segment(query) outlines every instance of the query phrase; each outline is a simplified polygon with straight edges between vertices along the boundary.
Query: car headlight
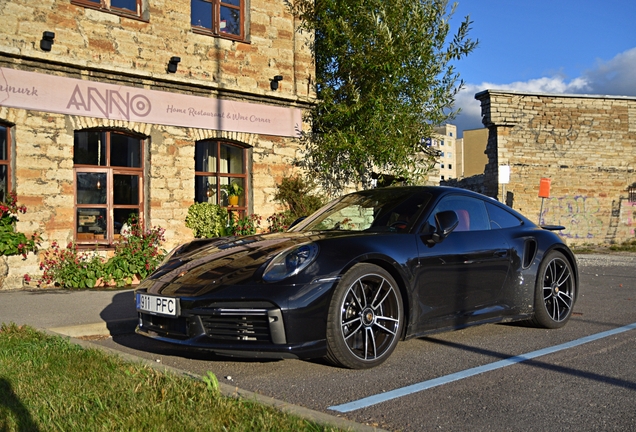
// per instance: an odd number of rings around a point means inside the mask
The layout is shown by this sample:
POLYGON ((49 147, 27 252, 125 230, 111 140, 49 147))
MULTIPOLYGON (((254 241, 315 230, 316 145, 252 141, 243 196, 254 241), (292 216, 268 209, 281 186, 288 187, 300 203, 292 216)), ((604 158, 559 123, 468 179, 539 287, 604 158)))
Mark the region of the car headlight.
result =
POLYGON ((266 267, 262 277, 267 282, 276 282, 297 274, 307 267, 314 261, 318 254, 318 246, 313 243, 308 243, 287 250, 274 257, 266 267))

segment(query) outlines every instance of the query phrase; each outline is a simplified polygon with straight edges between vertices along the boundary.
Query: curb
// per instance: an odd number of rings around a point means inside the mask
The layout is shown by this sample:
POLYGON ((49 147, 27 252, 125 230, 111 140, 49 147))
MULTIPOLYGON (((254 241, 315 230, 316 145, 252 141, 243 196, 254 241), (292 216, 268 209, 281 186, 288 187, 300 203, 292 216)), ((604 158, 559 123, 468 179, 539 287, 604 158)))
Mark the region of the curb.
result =
MULTIPOLYGON (((126 361, 142 364, 150 368, 163 372, 172 373, 176 375, 198 380, 202 380, 202 377, 180 369, 161 364, 127 353, 93 343, 88 340, 77 339, 81 337, 98 336, 109 336, 117 334, 133 333, 138 320, 124 319, 110 322, 103 322, 81 325, 51 328, 38 331, 52 335, 66 337, 73 343, 88 349, 96 349, 111 355, 117 356, 126 361)), ((381 428, 363 424, 322 412, 299 406, 223 383, 219 383, 220 394, 227 397, 240 398, 252 401, 275 408, 282 412, 306 419, 322 425, 338 428, 353 432, 389 432, 381 428)))
POLYGON ((58 334, 75 338, 91 336, 109 336, 130 333, 134 333, 137 323, 137 318, 133 319, 127 319, 115 320, 107 322, 99 322, 87 324, 49 328, 48 330, 58 334))

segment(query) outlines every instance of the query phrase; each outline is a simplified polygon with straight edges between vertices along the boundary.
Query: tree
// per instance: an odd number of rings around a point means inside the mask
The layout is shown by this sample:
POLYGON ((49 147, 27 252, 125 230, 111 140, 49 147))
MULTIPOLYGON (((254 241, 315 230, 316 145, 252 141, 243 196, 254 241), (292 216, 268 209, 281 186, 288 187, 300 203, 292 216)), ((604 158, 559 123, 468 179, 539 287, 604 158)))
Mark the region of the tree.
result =
POLYGON ((457 112, 452 110, 455 95, 462 85, 452 63, 471 53, 478 43, 467 38, 470 27, 469 16, 464 19, 451 41, 446 40, 450 30, 449 21, 455 11, 455 4, 449 9, 447 0, 296 0, 287 2, 293 14, 301 19, 301 31, 313 32, 312 50, 316 67, 316 90, 319 100, 310 113, 311 131, 303 133, 304 157, 299 164, 314 174, 326 191, 334 195, 348 185, 360 183, 368 187, 373 173, 387 174, 403 178, 411 184, 427 172, 434 163, 435 154, 423 145, 423 138, 432 136, 433 128, 454 117, 457 112), (418 167, 414 167, 414 159, 419 159, 418 167))

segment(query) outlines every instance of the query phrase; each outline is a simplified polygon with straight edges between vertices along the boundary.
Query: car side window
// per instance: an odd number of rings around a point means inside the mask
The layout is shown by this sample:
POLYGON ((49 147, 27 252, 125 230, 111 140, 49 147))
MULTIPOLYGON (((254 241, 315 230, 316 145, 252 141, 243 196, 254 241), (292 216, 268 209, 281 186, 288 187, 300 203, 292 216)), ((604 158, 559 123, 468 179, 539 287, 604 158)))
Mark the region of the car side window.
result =
POLYGON ((460 222, 453 232, 472 231, 478 231, 489 230, 491 226, 489 217, 483 200, 465 196, 457 195, 451 195, 443 198, 434 209, 428 222, 431 226, 435 226, 434 215, 440 211, 451 210, 455 211, 460 222))
POLYGON ((498 229, 509 228, 519 226, 522 224, 522 221, 517 217, 511 213, 500 207, 491 203, 486 203, 487 208, 490 218, 490 223, 491 229, 498 229))

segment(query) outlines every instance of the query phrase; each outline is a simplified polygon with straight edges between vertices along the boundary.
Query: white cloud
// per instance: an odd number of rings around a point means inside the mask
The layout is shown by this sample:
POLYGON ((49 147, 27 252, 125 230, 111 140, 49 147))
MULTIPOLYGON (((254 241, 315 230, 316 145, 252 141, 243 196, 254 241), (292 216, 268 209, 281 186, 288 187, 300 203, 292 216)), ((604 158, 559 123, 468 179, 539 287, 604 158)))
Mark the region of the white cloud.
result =
POLYGON ((497 90, 511 90, 525 92, 561 94, 584 94, 636 96, 636 80, 633 73, 636 68, 636 47, 618 55, 606 62, 599 61, 594 67, 583 72, 581 76, 568 81, 565 77, 560 75, 504 84, 485 82, 478 84, 466 84, 464 89, 457 94, 455 106, 462 110, 456 119, 451 121, 459 131, 484 127, 481 121, 481 110, 479 101, 474 99, 474 94, 488 89, 497 90))
POLYGON ((601 62, 600 60, 594 68, 584 72, 584 78, 589 82, 590 91, 594 94, 613 95, 636 96, 636 81, 634 78, 634 70, 636 70, 636 48, 633 48, 616 56, 608 62, 601 62))

